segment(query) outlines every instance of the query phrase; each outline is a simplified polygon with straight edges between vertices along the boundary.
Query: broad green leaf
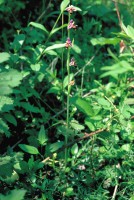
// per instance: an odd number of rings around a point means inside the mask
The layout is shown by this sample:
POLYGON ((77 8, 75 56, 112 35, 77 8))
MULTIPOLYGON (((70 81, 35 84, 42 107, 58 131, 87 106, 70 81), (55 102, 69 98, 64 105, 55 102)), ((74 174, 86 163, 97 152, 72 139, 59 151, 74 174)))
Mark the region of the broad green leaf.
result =
POLYGON ((30 25, 41 30, 43 30, 46 34, 50 34, 49 33, 47 30, 42 24, 34 22, 30 22, 29 25, 30 27, 30 25))
POLYGON ((4 114, 4 118, 9 122, 15 126, 17 126, 17 122, 14 116, 10 114, 4 114))
POLYGON ((84 130, 85 127, 83 125, 79 124, 79 122, 75 120, 73 120, 70 122, 70 126, 74 129, 78 131, 83 130, 84 130))
POLYGON ((9 156, 4 156, 6 157, 1 157, 0 160, 0 177, 5 178, 12 175, 13 169, 13 163, 11 162, 12 160, 13 159, 9 156))
POLYGON ((47 94, 53 93, 54 94, 59 94, 61 90, 61 88, 59 87, 55 87, 57 86, 50 88, 47 92, 47 94))
POLYGON ((5 96, 0 96, 0 112, 7 112, 11 110, 13 110, 14 106, 14 102, 12 98, 5 96))
POLYGON ((65 47, 65 43, 63 44, 55 44, 46 48, 44 52, 45 53, 46 53, 51 50, 56 49, 57 49, 65 47))
POLYGON ((0 118, 0 133, 3 133, 7 136, 5 137, 10 137, 11 134, 10 134, 8 125, 7 124, 4 120, 0 118))
POLYGON ((105 106, 110 108, 110 102, 109 102, 105 99, 103 97, 99 97, 98 99, 98 103, 103 106, 105 107, 105 106))
POLYGON ((13 190, 12 190, 8 193, 10 194, 4 195, 0 194, 0 200, 16 200, 14 199, 19 200, 24 200, 24 197, 26 193, 26 190, 22 189, 15 189, 13 190))
MULTIPOLYGON (((20 34, 16 36, 11 46, 12 46, 12 47, 15 51, 19 51, 23 44, 25 40, 25 35, 24 34, 20 34)), ((12 57, 13 57, 13 56, 12 55, 12 57)))
POLYGON ((68 25, 69 24, 64 24, 64 25, 54 29, 54 30, 51 31, 50 36, 52 35, 61 29, 67 27, 68 25))
MULTIPOLYGON (((68 76, 66 76, 63 81, 63 87, 66 88, 69 83, 68 82, 68 76)), ((70 81, 73 80, 74 74, 72 72, 70 75, 70 81)))
POLYGON ((30 154, 36 154, 34 155, 39 154, 39 152, 37 148, 29 145, 23 144, 19 144, 19 147, 24 151, 30 154))
POLYGON ((27 112, 40 113, 40 109, 38 107, 34 106, 29 103, 23 102, 21 102, 20 106, 21 104, 21 108, 22 106, 27 112))
POLYGON ((71 151, 72 155, 76 155, 78 152, 78 147, 77 143, 73 145, 71 149, 71 151))
POLYGON ((48 140, 46 133, 46 132, 43 125, 42 125, 38 135, 38 140, 41 146, 42 145, 48 140))
POLYGON ((60 6, 61 13, 62 13, 70 2, 70 0, 63 0, 60 6))
POLYGON ((95 131, 95 127, 93 123, 92 124, 93 121, 89 118, 88 117, 85 119, 85 123, 91 131, 95 131))
POLYGON ((46 52, 45 53, 49 55, 58 56, 57 52, 54 51, 54 50, 50 50, 46 52))
POLYGON ((5 0, 0 0, 0 5, 3 3, 5 3, 5 0))
POLYGON ((65 192, 65 196, 69 197, 70 196, 74 195, 74 191, 73 188, 69 187, 70 188, 67 188, 65 192))
POLYGON ((127 27, 127 32, 128 36, 134 40, 134 28, 129 25, 127 27))
POLYGON ((61 148, 64 144, 65 143, 61 141, 57 141, 59 142, 56 142, 50 145, 50 151, 53 152, 54 152, 61 148))
POLYGON ((118 38, 107 38, 101 37, 99 38, 92 38, 91 41, 92 45, 95 45, 93 46, 98 45, 103 45, 110 44, 115 45, 119 43, 120 41, 120 39, 118 38))
POLYGON ((72 49, 78 54, 82 53, 81 52, 81 50, 77 45, 73 44, 72 49))
POLYGON ((123 150, 127 152, 128 152, 132 149, 131 148, 130 144, 124 144, 123 146, 122 144, 121 150, 123 150))
POLYGON ((87 115, 88 116, 93 116, 94 114, 93 109, 88 101, 82 98, 78 97, 73 97, 70 99, 70 103, 71 103, 77 107, 78 109, 79 110, 83 113, 87 115))
POLYGON ((2 63, 9 60, 10 58, 10 54, 5 52, 1 53, 0 54, 0 63, 2 63))
MULTIPOLYGON (((5 178, 1 178, 2 181, 8 184, 11 184, 16 182, 19 178, 18 174, 14 171, 13 172, 11 175, 12 176, 8 176, 5 178)), ((7 168, 7 170, 8 170, 8 169, 7 168)))
POLYGON ((101 77, 112 76, 117 79, 119 74, 124 74, 126 72, 133 72, 134 70, 134 69, 127 61, 123 60, 111 66, 106 66, 101 68, 101 70, 106 71, 108 72, 103 73, 101 76, 101 77))
POLYGON ((39 63, 37 64, 31 64, 30 66, 32 70, 38 72, 40 70, 41 66, 39 63))
POLYGON ((21 73, 16 70, 12 69, 8 70, 10 71, 2 72, 0 74, 0 86, 1 90, 0 91, 0 95, 10 94, 12 92, 12 88, 16 87, 17 86, 21 83, 22 78, 23 78, 21 73))

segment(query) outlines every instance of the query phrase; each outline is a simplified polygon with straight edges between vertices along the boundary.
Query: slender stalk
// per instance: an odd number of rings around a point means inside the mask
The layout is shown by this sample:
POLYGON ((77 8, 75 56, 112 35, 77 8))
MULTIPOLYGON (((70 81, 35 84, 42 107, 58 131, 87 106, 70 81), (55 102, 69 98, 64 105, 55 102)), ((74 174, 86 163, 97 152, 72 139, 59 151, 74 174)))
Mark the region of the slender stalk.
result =
MULTIPOLYGON (((64 48, 62 51, 61 60, 62 74, 62 109, 64 106, 64 90, 63 86, 64 74, 64 48)), ((64 13, 62 13, 62 39, 63 41, 64 31, 63 27, 64 23, 64 13)))
MULTIPOLYGON (((70 98, 70 84, 69 86, 70 80, 70 68, 69 64, 70 60, 70 48, 68 48, 67 57, 67 68, 68 82, 68 86, 67 101, 67 116, 66 116, 67 130, 69 127, 69 112, 70 98)), ((67 147, 65 150, 65 169, 67 165, 67 147)), ((68 143, 68 136, 66 132, 65 139, 65 145, 69 144, 68 143)), ((70 12, 68 15, 68 24, 70 20, 70 12)), ((68 29, 68 38, 70 38, 70 32, 68 29)))

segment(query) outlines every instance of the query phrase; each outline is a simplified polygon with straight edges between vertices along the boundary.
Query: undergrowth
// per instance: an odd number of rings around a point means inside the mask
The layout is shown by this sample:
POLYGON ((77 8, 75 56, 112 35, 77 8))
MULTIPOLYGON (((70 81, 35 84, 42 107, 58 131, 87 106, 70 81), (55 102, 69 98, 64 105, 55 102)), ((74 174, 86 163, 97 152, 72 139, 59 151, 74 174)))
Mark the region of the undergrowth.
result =
POLYGON ((91 0, 79 1, 74 0, 54 1, 47 2, 43 0, 34 9, 32 3, 19 1, 8 1, 2 0, 0 3, 0 17, 4 26, 1 36, 0 71, 0 156, 0 200, 10 200, 14 199, 19 200, 31 200, 35 199, 42 200, 108 200, 134 200, 134 194, 134 106, 133 90, 134 86, 134 33, 132 13, 134 9, 133 3, 124 0, 120 2, 99 0, 95 2, 91 0), (26 12, 29 7, 30 11, 28 17, 26 12), (19 14, 23 12, 23 17, 19 14))

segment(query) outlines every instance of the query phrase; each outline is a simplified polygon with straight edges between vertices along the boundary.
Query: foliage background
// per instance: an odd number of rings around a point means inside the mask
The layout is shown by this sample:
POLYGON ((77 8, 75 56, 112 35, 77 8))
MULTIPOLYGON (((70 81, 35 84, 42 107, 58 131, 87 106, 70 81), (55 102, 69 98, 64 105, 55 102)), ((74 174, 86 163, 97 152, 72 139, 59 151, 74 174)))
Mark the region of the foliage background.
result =
POLYGON ((95 1, 89 0, 82 1, 72 0, 71 4, 81 9, 81 12, 76 12, 71 16, 75 21, 78 26, 78 30, 72 30, 71 35, 74 45, 70 51, 70 55, 76 58, 77 67, 71 67, 71 76, 75 81, 75 85, 71 86, 70 101, 70 108, 69 127, 67 127, 66 120, 66 113, 67 105, 66 101, 68 93, 67 88, 67 72, 66 68, 67 52, 64 46, 67 36, 66 24, 68 23, 68 19, 67 12, 64 12, 64 22, 65 26, 62 30, 62 21, 61 17, 54 30, 58 27, 61 27, 50 36, 49 34, 53 28, 59 14, 61 1, 25 1, 0 0, 0 6, 1 32, 0 39, 1 43, 0 48, 0 140, 0 179, 1 189, 0 200, 13 199, 18 195, 18 200, 25 199, 47 199, 51 200, 56 199, 81 199, 87 200, 114 199, 125 200, 127 199, 134 200, 134 174, 133 170, 134 162, 134 126, 133 117, 134 113, 133 84, 134 71, 133 66, 134 30, 133 27, 134 23, 133 19, 134 5, 132 1, 119 0, 117 4, 123 26, 123 31, 121 29, 114 1, 98 0, 95 1), (120 52, 121 48, 119 43, 123 40, 125 47, 124 51, 120 52), (65 149, 67 149, 67 164, 65 157, 65 149), (68 137, 68 144, 65 143, 65 137, 68 137))

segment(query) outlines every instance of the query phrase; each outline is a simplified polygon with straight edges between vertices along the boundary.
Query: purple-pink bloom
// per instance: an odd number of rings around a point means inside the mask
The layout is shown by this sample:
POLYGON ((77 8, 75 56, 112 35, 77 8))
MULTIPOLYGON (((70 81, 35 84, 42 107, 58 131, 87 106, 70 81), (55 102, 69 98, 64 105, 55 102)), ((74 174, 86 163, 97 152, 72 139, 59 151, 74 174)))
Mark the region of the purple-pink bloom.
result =
POLYGON ((71 14, 75 11, 76 11, 75 7, 72 5, 70 5, 70 6, 66 8, 66 12, 67 11, 71 14))
POLYGON ((75 22, 71 19, 69 23, 67 28, 69 29, 73 29, 71 28, 76 29, 77 27, 77 25, 75 25, 75 22))
POLYGON ((71 60, 69 64, 69 66, 77 66, 76 62, 74 58, 71 58, 71 60))
POLYGON ((70 38, 67 38, 65 45, 66 48, 68 48, 72 46, 72 42, 71 42, 70 38))

